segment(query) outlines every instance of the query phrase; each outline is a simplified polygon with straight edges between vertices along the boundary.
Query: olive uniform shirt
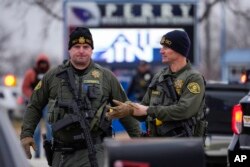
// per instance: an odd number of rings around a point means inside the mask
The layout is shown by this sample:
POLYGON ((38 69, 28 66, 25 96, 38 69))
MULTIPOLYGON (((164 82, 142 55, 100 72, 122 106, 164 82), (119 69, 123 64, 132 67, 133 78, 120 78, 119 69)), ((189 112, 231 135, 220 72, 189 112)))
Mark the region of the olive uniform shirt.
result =
MULTIPOLYGON (((62 70, 71 66, 69 61, 47 72, 42 79, 35 88, 30 100, 30 102, 27 106, 27 109, 24 116, 21 134, 21 139, 28 136, 32 137, 35 129, 41 118, 42 114, 42 110, 47 103, 49 110, 48 117, 51 117, 51 108, 54 108, 49 104, 54 101, 58 98, 61 81, 61 79, 56 76, 62 70)), ((128 100, 126 95, 121 85, 112 72, 107 69, 100 66, 91 61, 91 64, 87 68, 84 75, 92 76, 94 79, 100 77, 101 83, 102 94, 103 94, 101 98, 103 103, 103 101, 107 101, 107 104, 111 103, 112 99, 115 99, 124 102, 128 100), (99 76, 101 73, 103 76, 99 76)), ((139 122, 132 117, 128 116, 129 117, 121 118, 120 120, 130 136, 131 137, 137 137, 140 135, 140 131, 139 122)), ((96 109, 103 104, 98 104, 98 100, 91 104, 93 105, 91 106, 96 109)), ((49 118, 49 121, 51 124, 57 120, 50 120, 52 118, 49 118)), ((61 90, 62 94, 65 91, 61 90)))
POLYGON ((152 80, 151 85, 156 82, 160 82, 165 76, 170 76, 173 80, 174 87, 179 97, 178 102, 171 104, 171 98, 166 96, 161 88, 157 89, 154 87, 150 88, 150 85, 141 103, 149 106, 147 112, 149 117, 156 118, 162 122, 186 120, 194 116, 197 117, 202 114, 205 104, 204 93, 205 95, 205 82, 203 76, 199 72, 191 68, 191 63, 188 61, 187 65, 177 72, 171 72, 169 68, 165 68, 156 74, 152 80))

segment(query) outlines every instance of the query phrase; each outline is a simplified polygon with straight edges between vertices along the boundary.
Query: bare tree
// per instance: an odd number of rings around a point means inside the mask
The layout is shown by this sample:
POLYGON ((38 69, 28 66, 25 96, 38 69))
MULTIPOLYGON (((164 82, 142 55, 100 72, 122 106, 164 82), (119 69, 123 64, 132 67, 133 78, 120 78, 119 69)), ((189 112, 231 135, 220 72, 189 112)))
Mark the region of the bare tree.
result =
POLYGON ((61 2, 61 0, 52 0, 54 1, 48 0, 24 0, 24 2, 25 2, 31 6, 36 6, 40 8, 46 13, 53 18, 58 20, 61 21, 63 20, 63 17, 53 10, 54 6, 61 2))
MULTIPOLYGON (((242 0, 238 1, 232 0, 199 0, 198 2, 204 6, 204 9, 197 8, 201 11, 198 17, 199 37, 200 49, 202 53, 202 60, 204 69, 204 73, 207 79, 220 79, 220 60, 225 48, 225 51, 235 48, 249 48, 250 44, 250 35, 249 31, 250 23, 250 5, 247 0, 242 0), (221 6, 225 7, 225 36, 221 35, 222 29, 222 17, 221 6), (222 48, 223 40, 225 47, 222 48)), ((39 36, 41 45, 48 37, 50 26, 55 22, 63 23, 63 16, 62 9, 58 9, 57 6, 62 6, 62 0, 17 0, 13 1, 7 0, 3 0, 0 4, 0 18, 5 19, 4 15, 1 12, 5 9, 13 9, 15 6, 19 9, 18 6, 22 6, 21 10, 16 10, 14 15, 19 22, 16 27, 9 29, 2 21, 0 24, 0 46, 1 56, 0 69, 2 73, 7 69, 3 68, 7 62, 10 64, 16 63, 12 66, 16 66, 20 70, 19 64, 23 59, 19 60, 18 55, 23 54, 33 56, 39 51, 28 51, 15 49, 11 52, 8 52, 11 40, 15 40, 15 36, 18 32, 20 38, 24 38, 29 33, 28 28, 28 23, 23 20, 31 10, 35 8, 43 14, 41 21, 44 25, 41 29, 39 36), (11 62, 10 56, 14 56, 17 61, 11 62)))
POLYGON ((200 15, 198 19, 198 25, 201 31, 199 32, 202 39, 201 42, 206 43, 199 46, 204 47, 199 50, 205 51, 202 53, 203 59, 203 63, 205 77, 208 79, 220 79, 221 75, 220 72, 220 68, 221 55, 222 57, 225 51, 237 48, 249 48, 250 44, 250 35, 248 35, 249 27, 250 14, 249 13, 250 9, 250 5, 247 1, 243 0, 239 1, 229 0, 203 0, 199 2, 205 6, 203 11, 200 15), (221 11, 223 6, 226 12, 221 11), (222 27, 225 26, 225 29, 222 27), (224 17, 224 21, 222 17, 224 17), (225 33, 225 35, 222 34, 225 33))
POLYGON ((27 21, 29 19, 23 19, 29 16, 30 12, 36 10, 41 13, 38 19, 44 26, 40 27, 39 29, 40 34, 36 34, 37 37, 41 46, 48 38, 50 29, 52 24, 55 24, 55 22, 62 23, 63 17, 62 9, 59 7, 63 5, 61 0, 14 0, 16 1, 3 0, 0 5, 0 18, 4 20, 7 19, 15 26, 10 27, 2 21, 0 24, 0 50, 1 54, 0 69, 1 72, 0 75, 10 72, 18 74, 21 74, 24 69, 21 69, 27 67, 31 62, 28 60, 30 59, 38 54, 38 50, 33 51, 31 50, 26 50, 20 47, 13 48, 13 41, 20 40, 25 46, 26 41, 21 41, 24 39, 30 34, 29 29, 32 24, 27 21))

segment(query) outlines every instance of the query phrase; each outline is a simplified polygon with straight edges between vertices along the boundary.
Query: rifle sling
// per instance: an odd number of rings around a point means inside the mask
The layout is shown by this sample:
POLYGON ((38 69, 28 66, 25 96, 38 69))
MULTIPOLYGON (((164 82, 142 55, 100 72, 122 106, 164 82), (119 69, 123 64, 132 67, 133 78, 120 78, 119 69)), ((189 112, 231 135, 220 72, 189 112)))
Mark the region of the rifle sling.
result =
POLYGON ((97 111, 95 115, 90 124, 90 131, 93 130, 94 127, 100 119, 101 115, 103 111, 103 108, 106 106, 107 102, 104 102, 101 106, 97 111))

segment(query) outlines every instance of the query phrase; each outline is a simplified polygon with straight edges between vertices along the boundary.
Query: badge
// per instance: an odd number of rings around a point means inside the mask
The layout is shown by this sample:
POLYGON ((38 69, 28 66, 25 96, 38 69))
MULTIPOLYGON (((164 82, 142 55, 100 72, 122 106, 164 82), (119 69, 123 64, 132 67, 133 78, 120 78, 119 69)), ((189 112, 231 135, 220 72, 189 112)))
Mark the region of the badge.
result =
POLYGON ((99 78, 100 76, 100 72, 96 70, 92 71, 91 75, 95 78, 99 78))
POLYGON ((85 38, 84 37, 80 37, 79 39, 79 43, 82 44, 86 43, 85 42, 85 38))
POLYGON ((191 93, 198 94, 200 93, 200 88, 199 84, 195 82, 192 82, 188 84, 187 87, 191 93))
POLYGON ((178 95, 182 94, 181 93, 181 90, 183 86, 184 81, 182 80, 177 80, 174 82, 174 86, 178 95))
POLYGON ((172 42, 164 37, 163 36, 160 42, 160 44, 164 45, 171 46, 172 42))
POLYGON ((42 82, 40 80, 39 82, 34 89, 35 90, 37 90, 41 88, 42 84, 42 82))
POLYGON ((165 38, 166 37, 162 37, 161 42, 160 40, 160 44, 164 44, 165 38))
POLYGON ((181 89, 183 85, 184 81, 182 80, 176 80, 174 83, 174 87, 178 89, 181 89))

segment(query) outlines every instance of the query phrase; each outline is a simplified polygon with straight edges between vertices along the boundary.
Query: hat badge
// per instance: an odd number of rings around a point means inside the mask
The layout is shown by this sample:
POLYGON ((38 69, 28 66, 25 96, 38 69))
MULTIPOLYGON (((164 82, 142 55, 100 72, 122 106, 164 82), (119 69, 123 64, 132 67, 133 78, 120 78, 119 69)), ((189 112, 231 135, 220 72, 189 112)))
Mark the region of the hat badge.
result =
POLYGON ((81 44, 85 43, 85 38, 84 37, 80 37, 78 41, 79 41, 80 45, 81 44))
POLYGON ((169 45, 173 44, 172 43, 170 40, 166 39, 165 40, 165 44, 169 45))
POLYGON ((162 44, 163 44, 165 40, 165 36, 164 38, 163 36, 160 42, 162 44))
POLYGON ((165 45, 166 45, 170 46, 172 43, 170 40, 165 37, 162 37, 161 42, 160 40, 160 44, 165 45))

